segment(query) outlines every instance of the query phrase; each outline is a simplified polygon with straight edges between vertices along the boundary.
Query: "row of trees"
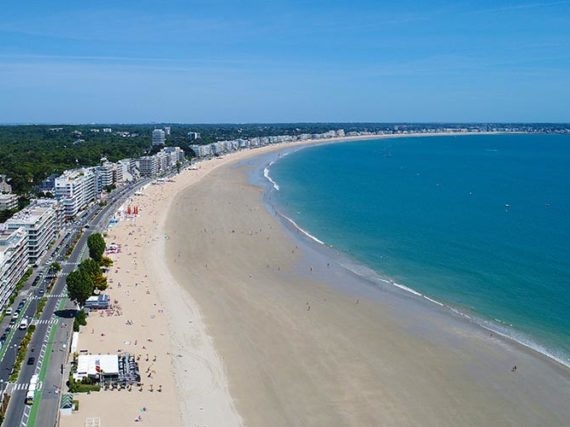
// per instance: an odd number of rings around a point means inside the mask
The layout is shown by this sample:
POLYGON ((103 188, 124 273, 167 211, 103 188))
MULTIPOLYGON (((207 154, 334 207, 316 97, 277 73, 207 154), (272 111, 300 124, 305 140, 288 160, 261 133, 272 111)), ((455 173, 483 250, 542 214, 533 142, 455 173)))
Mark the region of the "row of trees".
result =
POLYGON ((95 233, 89 236, 87 243, 90 257, 79 264, 78 269, 73 271, 67 276, 66 281, 69 298, 73 301, 77 302, 80 306, 84 306, 87 299, 97 291, 100 292, 105 290, 108 286, 107 279, 104 275, 101 267, 109 266, 112 262, 109 258, 103 256, 106 246, 103 237, 100 233, 95 233))

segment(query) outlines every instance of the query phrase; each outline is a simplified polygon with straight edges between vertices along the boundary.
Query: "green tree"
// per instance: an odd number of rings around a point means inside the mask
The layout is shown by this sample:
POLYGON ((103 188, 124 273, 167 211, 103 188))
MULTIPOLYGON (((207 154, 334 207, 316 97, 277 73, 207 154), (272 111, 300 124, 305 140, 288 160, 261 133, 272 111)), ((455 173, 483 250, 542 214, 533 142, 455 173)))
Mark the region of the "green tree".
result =
POLYGON ((100 291, 104 291, 107 287, 107 278, 103 274, 99 263, 93 259, 90 258, 83 261, 79 264, 79 269, 86 274, 89 275, 94 285, 94 288, 100 291))
POLYGON ((53 262, 50 267, 50 271, 55 272, 53 273, 58 272, 62 269, 61 265, 57 262, 53 262))
POLYGON ((101 262, 101 266, 103 267, 107 267, 107 268, 112 266, 113 264, 113 260, 110 258, 106 256, 103 256, 101 262))
POLYGON ((76 314, 74 321, 73 328, 74 332, 79 332, 80 328, 80 326, 85 326, 87 325, 86 314, 84 310, 79 310, 76 314))
POLYGON ((66 279, 67 289, 70 300, 77 302, 81 306, 83 306, 88 298, 93 294, 94 286, 93 280, 91 278, 88 274, 81 270, 75 270, 68 275, 66 279))
POLYGON ((90 235, 87 242, 89 250, 89 254, 91 258, 99 263, 101 262, 104 251, 106 246, 103 237, 100 233, 95 233, 90 235))
POLYGON ((101 292, 107 289, 108 285, 106 276, 105 277, 102 273, 94 279, 94 285, 97 290, 101 292))
POLYGON ((93 259, 89 258, 90 259, 86 259, 79 264, 79 270, 87 274, 93 279, 100 275, 101 275, 101 269, 99 263, 93 259))
POLYGON ((180 173, 181 165, 180 161, 178 161, 176 162, 176 166, 177 174, 179 174, 180 173))

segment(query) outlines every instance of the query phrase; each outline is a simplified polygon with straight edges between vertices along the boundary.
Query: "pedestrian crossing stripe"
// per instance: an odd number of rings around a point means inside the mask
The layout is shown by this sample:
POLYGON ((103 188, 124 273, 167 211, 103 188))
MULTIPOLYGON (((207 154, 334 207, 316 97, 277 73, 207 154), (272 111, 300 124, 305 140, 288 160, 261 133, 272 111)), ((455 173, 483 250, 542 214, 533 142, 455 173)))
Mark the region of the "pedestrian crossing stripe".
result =
MULTIPOLYGON (((29 388, 30 384, 29 382, 27 383, 13 383, 11 389, 12 392, 21 391, 27 391, 29 388)), ((40 390, 42 388, 43 382, 39 381, 36 387, 36 391, 40 390)))
POLYGON ((65 293, 60 293, 62 294, 48 294, 41 296, 34 296, 34 299, 50 298, 67 298, 69 294, 65 293))
POLYGON ((55 324, 57 323, 59 319, 55 318, 50 318, 52 319, 46 319, 34 320, 33 319, 32 324, 36 325, 51 324, 55 324))

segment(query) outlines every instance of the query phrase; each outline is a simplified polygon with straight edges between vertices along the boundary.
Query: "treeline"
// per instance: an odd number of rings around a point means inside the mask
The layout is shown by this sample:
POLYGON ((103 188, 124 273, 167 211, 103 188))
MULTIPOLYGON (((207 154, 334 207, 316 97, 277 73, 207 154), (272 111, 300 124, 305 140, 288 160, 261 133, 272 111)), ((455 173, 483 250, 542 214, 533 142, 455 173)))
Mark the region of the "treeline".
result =
POLYGON ((1 126, 0 131, 0 174, 5 174, 11 179, 10 183, 14 193, 22 194, 30 191, 43 180, 52 174, 59 174, 68 169, 85 166, 93 166, 99 163, 100 159, 104 156, 113 161, 131 157, 137 157, 141 155, 149 148, 150 140, 141 136, 133 138, 126 138, 113 134, 92 133, 87 130, 80 135, 73 133, 78 127, 65 127, 60 131, 53 131, 47 126, 1 126))
POLYGON ((151 137, 153 129, 171 126, 171 134, 166 139, 166 146, 180 146, 186 153, 187 157, 194 155, 188 146, 195 143, 204 144, 222 140, 286 134, 317 133, 339 128, 339 124, 246 124, 215 124, 163 124, 122 125, 34 125, 0 126, 0 173, 8 176, 14 192, 20 194, 28 193, 43 180, 53 174, 59 174, 68 169, 99 164, 101 157, 107 157, 111 162, 126 158, 134 158, 151 153, 151 137), (200 132, 201 138, 196 141, 188 140, 189 131, 200 132), (105 127, 110 127, 113 131, 107 134, 101 130, 105 127), (120 132, 129 132, 128 137, 121 136, 120 132), (100 132, 90 132, 97 128, 100 132))
POLYGON ((151 153, 151 137, 153 129, 169 126, 172 132, 166 139, 166 146, 180 146, 186 153, 188 158, 194 154, 188 147, 192 144, 206 144, 223 140, 244 139, 263 136, 282 135, 316 134, 343 128, 347 132, 377 132, 416 131, 441 128, 454 129, 467 127, 482 130, 487 130, 505 126, 526 131, 559 131, 569 126, 561 124, 496 124, 474 123, 467 124, 457 123, 287 123, 265 124, 191 124, 158 123, 154 124, 122 125, 113 124, 99 125, 34 125, 0 126, 0 174, 6 174, 11 180, 14 192, 22 194, 31 190, 44 179, 52 174, 76 167, 96 165, 104 155, 111 161, 136 157, 151 153), (188 135, 190 131, 200 133, 200 139, 195 141, 189 140, 188 135), (112 132, 106 133, 101 130, 106 127, 112 128, 112 132), (128 132, 128 136, 121 136, 123 132, 128 132), (97 128, 100 132, 90 132, 97 128))

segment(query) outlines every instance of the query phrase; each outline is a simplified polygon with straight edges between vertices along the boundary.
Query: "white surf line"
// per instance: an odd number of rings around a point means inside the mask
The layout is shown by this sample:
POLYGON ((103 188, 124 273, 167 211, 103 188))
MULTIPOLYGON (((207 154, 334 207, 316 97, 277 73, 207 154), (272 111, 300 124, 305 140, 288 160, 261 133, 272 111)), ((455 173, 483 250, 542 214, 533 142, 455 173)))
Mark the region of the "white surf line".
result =
POLYGON ((273 180, 269 174, 269 168, 273 163, 272 161, 268 166, 264 168, 263 174, 266 179, 272 184, 274 189, 277 191, 281 190, 280 189, 279 185, 273 180))
POLYGON ((279 214, 288 221, 299 231, 307 237, 316 242, 322 245, 325 245, 325 243, 316 237, 312 235, 308 232, 301 228, 295 221, 288 217, 282 214, 279 214))

